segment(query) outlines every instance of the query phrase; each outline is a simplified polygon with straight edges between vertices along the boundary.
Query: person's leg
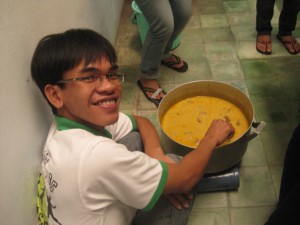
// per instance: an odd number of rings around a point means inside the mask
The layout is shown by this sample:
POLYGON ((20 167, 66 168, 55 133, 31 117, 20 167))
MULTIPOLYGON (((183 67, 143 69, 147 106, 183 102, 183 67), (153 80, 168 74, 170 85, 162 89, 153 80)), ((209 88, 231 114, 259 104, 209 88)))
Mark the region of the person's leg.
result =
POLYGON ((276 210, 272 214, 268 220, 264 225, 271 225, 294 224, 298 224, 300 220, 300 209, 299 205, 300 199, 300 166, 299 162, 300 156, 300 123, 297 128, 296 128, 290 141, 287 149, 285 158, 283 171, 281 181, 279 200, 276 210))
POLYGON ((277 208, 272 214, 268 220, 265 224, 266 225, 286 225, 284 224, 290 225, 299 224, 300 218, 300 209, 299 205, 300 197, 300 182, 298 182, 290 191, 285 197, 283 201, 282 199, 281 205, 280 203, 277 208))
POLYGON ((279 204, 282 202, 285 197, 290 191, 294 186, 296 184, 300 182, 300 162, 299 164, 300 156, 300 123, 297 128, 296 128, 290 141, 286 152, 283 171, 282 174, 279 199, 279 204))
POLYGON ((300 1, 298 0, 284 0, 283 2, 283 6, 282 10, 280 14, 279 21, 279 30, 278 34, 281 36, 290 36, 295 29, 297 20, 297 15, 299 11, 300 7, 300 1))
POLYGON ((136 0, 136 2, 143 14, 149 26, 149 29, 142 47, 141 62, 141 78, 137 82, 139 87, 147 99, 153 102, 158 106, 159 103, 166 93, 164 90, 155 95, 156 91, 161 89, 161 88, 157 80, 160 76, 160 72, 159 70, 163 54, 169 39, 173 33, 174 25, 174 21, 172 12, 171 7, 169 1, 136 0))
MULTIPOLYGON (((160 198, 154 208, 149 212, 145 212, 141 210, 137 213, 136 217, 134 218, 133 225, 186 225, 195 199, 196 194, 196 190, 195 188, 192 192, 193 196, 193 199, 189 200, 188 201, 189 206, 188 208, 184 208, 180 210, 175 208, 169 201, 168 199, 163 196, 160 198)), ((176 162, 180 161, 182 157, 174 154, 167 154, 168 156, 176 162)))
MULTIPOLYGON (((180 210, 176 209, 163 195, 158 201, 154 208, 150 212, 146 212, 139 210, 133 221, 133 225, 185 225, 187 222, 194 200, 195 199, 189 200, 189 208, 180 210)), ((143 151, 143 146, 139 132, 131 132, 120 140, 117 142, 124 145, 131 151, 143 151)), ((177 163, 182 157, 172 154, 167 155, 177 163)), ((195 197, 195 192, 194 195, 195 197)))
POLYGON ((141 140, 141 138, 139 132, 135 131, 134 131, 132 132, 131 132, 118 141, 117 143, 125 145, 128 150, 131 151, 143 151, 143 144, 141 140))
POLYGON ((191 211, 194 200, 189 200, 189 208, 185 209, 177 210, 163 195, 158 201, 154 208, 149 212, 139 211, 138 212, 135 217, 133 223, 133 225, 186 225, 191 211))
POLYGON ((182 31, 188 22, 192 14, 192 1, 190 0, 169 0, 172 9, 174 20, 174 29, 172 34, 165 49, 162 59, 161 63, 166 66, 173 69, 178 72, 186 72, 188 69, 188 64, 179 57, 173 54, 172 52, 173 48, 173 44, 175 40, 179 35, 182 31))
POLYGON ((272 53, 271 34, 272 29, 271 22, 274 12, 274 8, 275 0, 257 0, 256 7, 257 12, 256 17, 256 28, 257 34, 256 47, 257 51, 261 53, 266 55, 270 55, 272 53))
POLYGON ((149 25, 149 30, 147 34, 142 48, 141 69, 142 77, 146 79, 155 79, 159 78, 159 70, 161 59, 167 44, 173 32, 174 26, 174 20, 172 10, 169 1, 163 0, 165 1, 141 0, 136 0, 136 2, 143 14, 149 25))
POLYGON ((300 1, 298 0, 284 0, 283 4, 283 8, 280 14, 279 21, 279 31, 277 37, 279 41, 283 44, 287 51, 291 54, 298 54, 300 51, 300 45, 297 41, 292 35, 292 33, 295 29, 297 20, 297 15, 300 9, 300 1))
POLYGON ((172 9, 174 20, 174 29, 172 34, 165 49, 164 54, 168 54, 172 49, 172 46, 174 41, 182 31, 188 22, 192 14, 192 1, 190 0, 169 0, 172 9))
POLYGON ((257 0, 256 7, 257 14, 256 15, 256 30, 259 35, 270 35, 272 30, 271 22, 274 12, 274 8, 275 0, 257 0))

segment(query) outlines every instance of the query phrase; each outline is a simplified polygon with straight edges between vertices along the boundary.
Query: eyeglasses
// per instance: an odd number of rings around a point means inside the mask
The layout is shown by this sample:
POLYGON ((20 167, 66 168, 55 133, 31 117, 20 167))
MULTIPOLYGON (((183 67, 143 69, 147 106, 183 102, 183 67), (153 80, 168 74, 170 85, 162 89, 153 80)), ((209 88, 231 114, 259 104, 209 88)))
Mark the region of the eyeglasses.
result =
POLYGON ((108 73, 105 75, 99 74, 95 74, 88 76, 75 78, 63 80, 59 80, 56 84, 60 84, 69 82, 74 81, 82 81, 86 83, 90 83, 94 82, 99 79, 100 83, 102 83, 105 77, 108 81, 109 81, 114 84, 122 84, 124 81, 124 75, 123 73, 115 72, 111 72, 113 73, 108 73))

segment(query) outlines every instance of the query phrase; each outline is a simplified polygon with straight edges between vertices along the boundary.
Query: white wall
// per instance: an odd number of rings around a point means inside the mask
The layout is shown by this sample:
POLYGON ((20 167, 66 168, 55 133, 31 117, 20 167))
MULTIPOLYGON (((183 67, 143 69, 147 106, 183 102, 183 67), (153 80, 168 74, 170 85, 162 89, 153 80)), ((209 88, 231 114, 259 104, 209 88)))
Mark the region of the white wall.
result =
POLYGON ((52 117, 50 109, 38 91, 30 76, 30 64, 32 55, 37 43, 42 37, 51 33, 62 32, 70 28, 91 28, 101 33, 114 44, 124 0, 4 0, 0 0, 0 101, 1 111, 0 122, 1 126, 0 131, 0 225, 30 225, 36 223, 35 202, 36 186, 41 160, 41 151, 52 117))

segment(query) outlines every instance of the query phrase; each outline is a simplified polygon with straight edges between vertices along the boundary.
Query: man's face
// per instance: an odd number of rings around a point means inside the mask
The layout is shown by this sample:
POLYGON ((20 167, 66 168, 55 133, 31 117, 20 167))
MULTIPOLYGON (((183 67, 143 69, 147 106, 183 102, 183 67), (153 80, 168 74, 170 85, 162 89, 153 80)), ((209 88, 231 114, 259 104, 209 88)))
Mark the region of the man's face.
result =
MULTIPOLYGON (((64 88, 60 90, 62 105, 58 110, 58 115, 65 117, 71 120, 79 122, 100 130, 105 126, 110 125, 116 122, 118 118, 121 93, 121 84, 115 84, 104 78, 100 83, 99 79, 91 83, 87 83, 83 81, 78 81, 66 82, 64 88)), ((63 77, 64 80, 98 74, 106 75, 111 72, 117 72, 117 65, 111 65, 109 61, 104 58, 100 60, 85 66, 83 62, 78 66, 66 72, 63 77)))

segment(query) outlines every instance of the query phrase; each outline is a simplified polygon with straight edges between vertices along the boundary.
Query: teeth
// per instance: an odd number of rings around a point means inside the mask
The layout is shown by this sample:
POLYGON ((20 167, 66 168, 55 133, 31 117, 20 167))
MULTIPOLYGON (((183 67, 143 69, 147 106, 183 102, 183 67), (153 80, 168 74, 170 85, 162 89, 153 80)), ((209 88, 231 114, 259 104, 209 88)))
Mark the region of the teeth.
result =
POLYGON ((106 106, 110 105, 115 104, 115 100, 109 100, 105 101, 99 102, 95 105, 102 105, 106 106))

